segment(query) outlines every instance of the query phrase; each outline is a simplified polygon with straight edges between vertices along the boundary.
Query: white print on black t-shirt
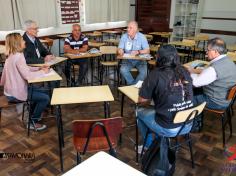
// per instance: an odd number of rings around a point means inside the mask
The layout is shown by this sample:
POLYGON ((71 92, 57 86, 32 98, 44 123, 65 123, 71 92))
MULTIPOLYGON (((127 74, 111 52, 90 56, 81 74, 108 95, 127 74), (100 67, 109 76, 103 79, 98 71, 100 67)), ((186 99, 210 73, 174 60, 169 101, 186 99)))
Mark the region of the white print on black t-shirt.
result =
POLYGON ((187 101, 185 101, 181 103, 177 103, 172 105, 172 108, 168 109, 169 112, 174 112, 183 110, 189 108, 193 106, 193 102, 190 100, 186 102, 187 101))

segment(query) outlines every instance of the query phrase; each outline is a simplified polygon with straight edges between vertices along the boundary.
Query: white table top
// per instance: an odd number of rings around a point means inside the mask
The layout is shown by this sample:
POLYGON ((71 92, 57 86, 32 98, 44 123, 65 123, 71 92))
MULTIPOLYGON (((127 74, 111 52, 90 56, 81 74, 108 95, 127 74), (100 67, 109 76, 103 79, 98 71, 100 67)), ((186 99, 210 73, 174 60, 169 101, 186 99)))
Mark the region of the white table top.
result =
POLYGON ((127 60, 131 59, 134 60, 147 61, 151 60, 153 57, 152 58, 151 54, 149 58, 144 58, 137 55, 137 56, 129 54, 125 54, 122 56, 118 55, 117 58, 117 59, 122 60, 127 60))
POLYGON ((144 176, 146 175, 128 165, 121 161, 104 152, 99 152, 94 155, 81 163, 64 174, 62 175, 65 176, 97 176, 144 176))
POLYGON ((42 82, 57 81, 62 80, 62 77, 61 76, 56 73, 58 72, 55 72, 52 68, 51 71, 52 69, 51 73, 45 75, 45 77, 35 78, 37 79, 28 80, 28 83, 38 83, 42 82))
POLYGON ((135 87, 133 86, 135 85, 131 85, 131 86, 118 87, 119 92, 120 91, 129 98, 135 103, 138 103, 139 91, 139 89, 135 87))
POLYGON ((55 88, 53 91, 53 93, 51 101, 51 105, 61 105, 66 104, 83 103, 102 102, 110 101, 114 101, 114 98, 108 85, 104 85, 102 86, 95 86, 79 87, 59 88, 55 88))
POLYGON ((196 60, 183 64, 186 66, 190 66, 194 63, 199 64, 197 63, 202 63, 208 65, 209 65, 210 62, 201 60, 196 60))
POLYGON ((86 59, 93 58, 103 55, 100 53, 91 54, 89 53, 82 53, 78 55, 74 54, 67 53, 63 55, 67 57, 70 59, 81 59, 88 58, 86 59))
POLYGON ((44 65, 52 66, 62 62, 68 59, 65 57, 55 57, 54 59, 48 62, 46 62, 42 64, 29 64, 27 65, 38 67, 40 67, 44 65))

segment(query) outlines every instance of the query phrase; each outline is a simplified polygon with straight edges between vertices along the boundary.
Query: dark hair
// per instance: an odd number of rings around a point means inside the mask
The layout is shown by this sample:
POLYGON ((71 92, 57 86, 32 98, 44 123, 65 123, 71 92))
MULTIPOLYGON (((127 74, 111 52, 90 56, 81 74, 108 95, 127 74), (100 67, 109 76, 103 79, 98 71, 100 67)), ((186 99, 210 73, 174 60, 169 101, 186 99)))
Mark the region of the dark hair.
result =
POLYGON ((189 80, 190 81, 191 81, 188 76, 188 79, 187 76, 189 74, 185 68, 181 65, 177 50, 176 49, 176 48, 171 45, 162 45, 157 52, 157 61, 159 69, 166 71, 167 70, 172 70, 172 72, 168 72, 168 76, 170 81, 168 88, 171 91, 171 93, 174 88, 174 84, 175 86, 177 84, 182 86, 184 93, 184 98, 185 100, 189 99, 190 93, 188 89, 188 87, 190 84, 189 80))
POLYGON ((226 45, 224 41, 220 38, 214 38, 209 40, 207 45, 209 45, 207 46, 211 48, 210 49, 216 50, 220 55, 228 53, 227 52, 226 45))

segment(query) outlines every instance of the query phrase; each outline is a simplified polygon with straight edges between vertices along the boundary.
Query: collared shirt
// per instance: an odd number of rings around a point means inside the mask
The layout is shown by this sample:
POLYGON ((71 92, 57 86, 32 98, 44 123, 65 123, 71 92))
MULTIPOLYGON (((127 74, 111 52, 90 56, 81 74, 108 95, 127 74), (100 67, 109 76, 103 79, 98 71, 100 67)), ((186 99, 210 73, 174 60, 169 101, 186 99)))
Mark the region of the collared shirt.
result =
POLYGON ((131 53, 131 51, 140 50, 149 49, 149 47, 148 42, 146 38, 142 33, 138 32, 137 32, 134 38, 135 39, 131 39, 128 35, 127 33, 123 34, 119 43, 119 44, 118 48, 123 49, 125 53, 131 53))
MULTIPOLYGON (((199 74, 191 74, 191 76, 193 80, 193 85, 196 87, 200 87, 208 85, 215 81, 217 78, 217 74, 215 70, 212 66, 210 66, 205 69, 199 74)), ((227 55, 221 55, 219 56, 211 61, 210 60, 210 64, 211 64, 221 59, 227 55)))
POLYGON ((79 40, 75 40, 73 36, 74 35, 71 35, 65 39, 65 41, 64 45, 68 45, 73 49, 80 49, 80 48, 84 46, 82 45, 88 45, 88 38, 83 34, 81 34, 79 40))
POLYGON ((32 37, 26 33, 27 36, 34 45, 35 42, 35 37, 32 37))

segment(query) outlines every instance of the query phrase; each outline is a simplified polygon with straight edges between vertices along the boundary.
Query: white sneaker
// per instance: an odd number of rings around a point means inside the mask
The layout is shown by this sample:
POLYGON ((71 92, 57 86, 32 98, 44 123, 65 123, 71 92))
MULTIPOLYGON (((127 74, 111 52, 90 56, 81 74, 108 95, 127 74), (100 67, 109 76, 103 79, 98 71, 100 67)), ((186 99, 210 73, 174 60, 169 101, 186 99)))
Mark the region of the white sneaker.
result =
MULTIPOLYGON (((43 124, 36 123, 33 125, 34 124, 30 124, 29 129, 39 131, 41 131, 47 128, 47 126, 43 124)), ((27 127, 28 129, 28 124, 27 127)))
MULTIPOLYGON (((138 154, 141 154, 143 147, 143 145, 139 145, 138 148, 138 154)), ((145 151, 149 148, 145 147, 144 148, 143 154, 144 152, 145 154, 145 151)))

